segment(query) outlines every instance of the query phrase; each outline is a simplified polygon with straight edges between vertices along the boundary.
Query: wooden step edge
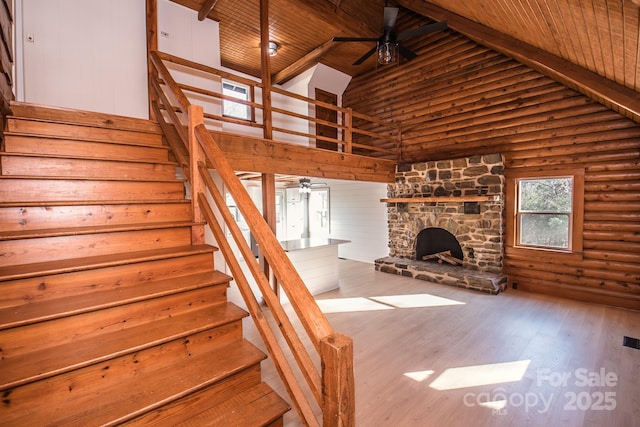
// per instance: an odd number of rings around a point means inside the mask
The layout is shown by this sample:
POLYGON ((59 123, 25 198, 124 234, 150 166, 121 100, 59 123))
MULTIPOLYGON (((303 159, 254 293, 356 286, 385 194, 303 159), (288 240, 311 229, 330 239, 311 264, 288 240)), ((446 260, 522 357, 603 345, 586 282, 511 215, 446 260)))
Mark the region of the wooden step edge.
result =
POLYGON ((206 354, 193 357, 190 362, 196 365, 201 364, 203 368, 208 367, 215 366, 218 371, 212 374, 208 379, 196 384, 187 384, 182 391, 166 397, 131 413, 113 420, 104 424, 105 427, 110 426, 116 426, 120 424, 134 419, 140 416, 194 394, 211 386, 218 382, 228 378, 258 364, 267 357, 265 354, 246 339, 243 339, 239 342, 233 343, 213 349, 212 353, 222 353, 226 355, 221 363, 215 363, 215 357, 206 354))
POLYGON ((169 222, 150 222, 114 225, 107 225, 63 228, 15 231, 0 232, 0 241, 40 238, 85 235, 120 232, 161 229, 180 228, 198 226, 207 224, 203 222, 185 221, 173 221, 169 222))
POLYGON ((160 184, 174 184, 178 183, 183 184, 188 180, 182 178, 168 179, 161 179, 157 180, 151 179, 132 179, 125 177, 96 177, 52 176, 41 176, 19 175, 0 175, 0 180, 31 180, 44 181, 48 180, 55 181, 91 181, 122 182, 132 182, 130 183, 142 182, 147 183, 152 182, 160 184))
POLYGON ((23 207, 27 208, 32 207, 44 207, 67 206, 89 206, 102 205, 106 206, 113 205, 134 205, 157 204, 161 205, 168 204, 191 204, 191 200, 183 199, 157 199, 155 200, 152 199, 148 200, 135 201, 129 200, 84 200, 80 201, 76 200, 62 201, 46 201, 14 202, 0 202, 0 208, 5 207, 11 208, 14 207, 23 207))
POLYGON ((145 324, 83 340, 82 339, 38 352, 29 353, 14 359, 7 358, 2 361, 3 369, 0 375, 0 391, 42 380, 51 377, 137 352, 238 321, 248 316, 246 311, 229 302, 216 304, 217 309, 213 310, 212 305, 193 312, 184 313, 156 321, 154 329, 166 331, 160 336, 149 337, 144 331, 148 331, 149 325, 145 324), (197 316, 206 319, 196 327, 186 328, 175 327, 197 316), (57 366, 39 366, 33 361, 40 360, 40 356, 49 360, 68 361, 57 366), (118 343, 119 348, 105 348, 104 343, 118 343), (144 337, 145 342, 129 343, 130 340, 136 341, 136 337, 144 337), (59 354, 60 358, 53 358, 52 354, 59 354), (30 366, 34 373, 27 372, 30 366))
POLYGON ((208 245, 193 245, 151 250, 149 251, 129 252, 117 254, 96 256, 63 260, 43 262, 5 267, 0 271, 0 282, 35 277, 100 268, 164 259, 168 258, 185 256, 203 253, 213 253, 219 249, 208 245))
POLYGON ((106 144, 128 146, 133 147, 150 148, 163 150, 168 152, 171 148, 169 146, 161 144, 150 144, 132 141, 105 140, 103 139, 59 135, 41 134, 26 132, 4 131, 4 136, 14 136, 34 138, 39 138, 60 140, 75 141, 106 144))
POLYGON ((56 319, 92 312, 145 300, 149 300, 199 289, 224 285, 228 287, 229 283, 233 278, 219 271, 213 271, 204 273, 198 273, 188 276, 183 276, 148 282, 122 289, 114 289, 60 298, 55 298, 44 301, 27 303, 19 306, 13 306, 0 309, 0 330, 23 326, 56 319))
POLYGON ((73 124, 86 124, 97 127, 101 127, 109 129, 128 130, 141 130, 148 133, 162 133, 160 126, 156 121, 147 119, 120 115, 116 114, 87 111, 57 106, 51 106, 21 101, 11 101, 10 106, 13 117, 31 118, 73 124), (82 120, 79 116, 83 116, 82 120))
POLYGON ((212 425, 242 427, 258 427, 269 426, 280 418, 292 407, 266 383, 262 382, 246 390, 227 400, 185 420, 192 425, 212 425))
POLYGON ((132 160, 109 157, 92 157, 67 155, 44 154, 20 152, 0 152, 0 156, 11 157, 27 157, 38 158, 61 159, 67 159, 91 161, 99 161, 123 163, 138 164, 154 164, 172 166, 178 166, 177 162, 169 160, 164 161, 154 160, 132 160))

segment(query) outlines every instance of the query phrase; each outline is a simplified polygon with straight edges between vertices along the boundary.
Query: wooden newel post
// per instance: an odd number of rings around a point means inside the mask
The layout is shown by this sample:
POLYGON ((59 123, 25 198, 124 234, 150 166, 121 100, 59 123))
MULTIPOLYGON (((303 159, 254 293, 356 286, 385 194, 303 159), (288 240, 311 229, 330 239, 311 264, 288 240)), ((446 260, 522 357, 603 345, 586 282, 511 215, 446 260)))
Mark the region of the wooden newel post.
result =
POLYGON ((196 105, 189 105, 187 112, 188 119, 189 155, 189 181, 191 188, 191 197, 194 225, 192 228, 192 245, 204 244, 204 238, 203 215, 199 205, 198 196, 199 193, 204 193, 205 189, 203 180, 199 172, 198 167, 199 163, 205 161, 204 153, 195 135, 195 127, 199 125, 204 125, 203 107, 196 105))
POLYGON ((335 333, 320 340, 320 354, 322 363, 323 397, 323 427, 355 427, 355 392, 353 362, 353 343, 351 338, 338 333, 335 333))

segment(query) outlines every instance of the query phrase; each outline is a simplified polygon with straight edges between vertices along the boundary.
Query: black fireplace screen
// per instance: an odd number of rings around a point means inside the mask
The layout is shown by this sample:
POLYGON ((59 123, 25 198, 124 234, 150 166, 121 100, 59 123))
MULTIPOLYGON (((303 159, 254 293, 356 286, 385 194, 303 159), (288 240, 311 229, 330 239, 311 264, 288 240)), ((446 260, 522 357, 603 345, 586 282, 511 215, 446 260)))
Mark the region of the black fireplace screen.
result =
POLYGON ((464 257, 461 246, 455 236, 445 229, 436 227, 429 227, 421 231, 416 238, 416 260, 422 260, 424 256, 450 251, 450 255, 462 261, 464 257))

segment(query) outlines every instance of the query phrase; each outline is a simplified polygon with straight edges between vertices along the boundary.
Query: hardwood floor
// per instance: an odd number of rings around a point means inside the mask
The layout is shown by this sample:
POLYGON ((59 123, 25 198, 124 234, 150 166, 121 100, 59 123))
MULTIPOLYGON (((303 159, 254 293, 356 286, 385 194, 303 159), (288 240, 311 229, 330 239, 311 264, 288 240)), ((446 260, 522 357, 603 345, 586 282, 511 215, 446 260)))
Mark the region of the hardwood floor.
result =
MULTIPOLYGON (((623 346, 623 336, 640 338, 640 312, 554 298, 510 289, 497 296, 376 272, 371 264, 340 260, 340 289, 319 296, 318 301, 336 330, 354 339, 357 426, 637 426, 640 418, 640 350, 623 346)), ((286 396, 268 360, 263 362, 264 377, 282 396, 286 396)), ((247 336, 255 343, 259 342, 250 320, 245 322, 247 336)), ((292 411, 285 416, 285 426, 300 425, 292 411)))

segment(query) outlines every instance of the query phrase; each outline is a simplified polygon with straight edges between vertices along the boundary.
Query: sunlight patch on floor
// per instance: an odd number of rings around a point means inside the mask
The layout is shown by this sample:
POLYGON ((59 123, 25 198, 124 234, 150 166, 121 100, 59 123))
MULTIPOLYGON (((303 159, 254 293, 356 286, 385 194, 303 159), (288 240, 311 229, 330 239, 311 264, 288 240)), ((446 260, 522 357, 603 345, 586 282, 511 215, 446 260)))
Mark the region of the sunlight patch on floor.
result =
POLYGON ((387 310, 392 310, 398 308, 421 308, 456 305, 464 305, 466 303, 429 294, 412 294, 408 295, 398 295, 367 297, 342 298, 328 299, 316 299, 317 303, 323 313, 336 313, 366 311, 387 310))
POLYGON ((434 372, 433 370, 424 370, 426 371, 422 371, 410 372, 404 373, 405 376, 412 379, 417 382, 421 382, 425 380, 435 373, 434 372))
POLYGON ((370 297, 370 299, 398 308, 416 308, 441 306, 458 305, 463 305, 466 303, 450 299, 429 294, 412 294, 410 295, 403 295, 381 296, 370 297))
POLYGON ((451 368, 446 370, 430 384, 430 387, 439 390, 448 390, 485 385, 519 381, 522 379, 531 361, 529 360, 523 360, 519 361, 471 366, 456 368, 451 368))
POLYGON ((495 400, 497 401, 478 402, 477 401, 478 405, 492 410, 493 411, 497 411, 501 410, 505 408, 507 404, 507 400, 495 400))
POLYGON ((378 303, 369 299, 361 297, 355 298, 322 299, 316 301, 318 305, 323 313, 337 313, 350 312, 367 311, 388 310, 392 310, 395 308, 382 304, 378 303))

